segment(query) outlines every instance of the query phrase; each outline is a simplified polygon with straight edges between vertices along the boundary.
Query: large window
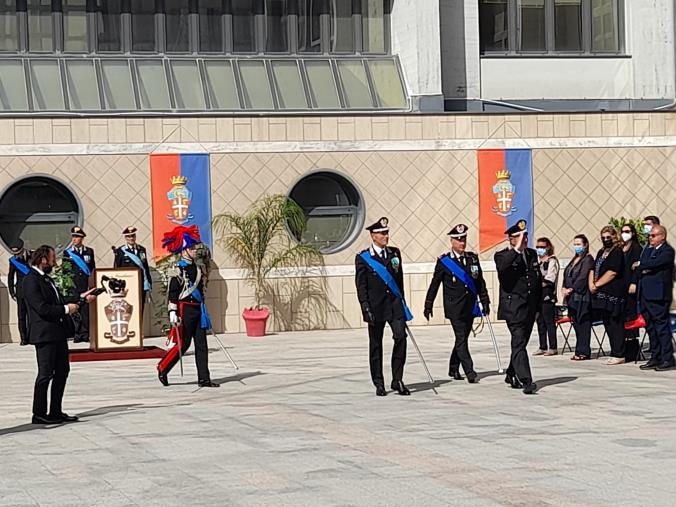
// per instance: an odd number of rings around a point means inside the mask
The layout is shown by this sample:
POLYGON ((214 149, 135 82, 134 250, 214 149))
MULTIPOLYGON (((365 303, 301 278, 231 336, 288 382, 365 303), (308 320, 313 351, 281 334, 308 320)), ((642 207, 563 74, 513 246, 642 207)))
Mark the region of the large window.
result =
POLYGON ((121 21, 121 0, 97 0, 96 21, 96 37, 98 46, 97 49, 100 52, 118 52, 122 50, 121 21))
POLYGON ((18 22, 16 12, 16 1, 12 0, 0 0, 0 51, 16 51, 18 48, 18 22))
POLYGON ((225 11, 222 0, 200 0, 199 4, 199 51, 204 52, 222 52, 224 49, 223 27, 225 22, 225 11))
POLYGON ((323 170, 308 174, 295 184, 289 195, 304 211, 307 218, 307 226, 301 237, 295 237, 299 241, 315 245, 322 253, 327 254, 338 252, 346 248, 356 239, 363 225, 364 219, 364 204, 363 199, 355 185, 345 177, 332 171, 323 170))
POLYGON ((29 50, 35 52, 47 52, 53 50, 53 28, 51 8, 51 0, 28 0, 27 5, 28 22, 29 50))
POLYGON ((87 19, 86 6, 87 0, 62 0, 63 18, 63 49, 67 52, 86 52, 88 49, 87 32, 87 19))
POLYGON ((137 52, 152 52, 157 50, 155 32, 155 0, 134 0, 131 4, 132 51, 137 52))
POLYGON ((35 248, 45 243, 61 250, 69 244, 71 227, 80 223, 80 207, 74 194, 63 184, 49 177, 37 176, 19 180, 8 187, 0 197, 0 237, 5 245, 14 244, 20 237, 28 248, 35 248))
POLYGON ((188 2, 181 0, 165 0, 165 16, 166 46, 167 52, 188 52, 190 49, 190 19, 188 6, 188 2))
POLYGON ((622 39, 623 23, 622 11, 623 0, 480 0, 480 41, 483 54, 550 54, 569 53, 592 54, 617 54, 623 51, 622 39))

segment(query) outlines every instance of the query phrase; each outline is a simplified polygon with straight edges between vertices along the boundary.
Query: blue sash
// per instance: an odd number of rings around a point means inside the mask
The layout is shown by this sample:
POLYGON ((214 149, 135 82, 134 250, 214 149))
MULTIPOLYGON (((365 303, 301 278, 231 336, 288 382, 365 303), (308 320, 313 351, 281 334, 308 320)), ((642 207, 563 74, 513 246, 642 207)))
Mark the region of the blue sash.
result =
POLYGON ((150 283, 147 277, 146 271, 143 264, 142 260, 136 255, 123 248, 122 250, 124 255, 140 268, 143 274, 143 287, 144 291, 150 291, 151 289, 150 283))
POLYGON ((209 317, 204 299, 200 291, 196 288, 191 294, 193 298, 197 300, 200 304, 201 312, 200 327, 208 331, 213 328, 209 317))
POLYGON ((82 258, 71 248, 65 250, 69 253, 69 257, 87 277, 91 275, 91 271, 85 262, 83 258, 82 258))
POLYGON ((10 258, 10 263, 19 271, 25 276, 26 275, 30 272, 30 267, 18 261, 18 260, 15 255, 10 258))
POLYGON ((397 284, 392 275, 383 264, 372 258, 369 252, 365 251, 360 254, 360 256, 380 277, 394 295, 401 300, 405 313, 406 321, 412 320, 413 316, 405 301, 397 284))
POLYGON ((448 256, 446 255, 439 257, 439 259, 442 264, 449 272, 460 280, 467 288, 471 294, 474 300, 473 315, 480 318, 483 315, 478 304, 477 297, 477 290, 474 281, 462 267, 448 256))

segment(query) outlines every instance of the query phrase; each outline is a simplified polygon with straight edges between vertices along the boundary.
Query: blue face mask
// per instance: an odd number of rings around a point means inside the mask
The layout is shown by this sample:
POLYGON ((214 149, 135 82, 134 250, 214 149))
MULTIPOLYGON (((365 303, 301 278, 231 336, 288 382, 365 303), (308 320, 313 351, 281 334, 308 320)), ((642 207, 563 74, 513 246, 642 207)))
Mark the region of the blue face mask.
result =
POLYGON ((583 246, 575 245, 574 244, 573 249, 576 255, 581 255, 583 252, 584 254, 585 249, 583 246))
POLYGON ((650 233, 652 229, 652 225, 646 224, 643 225, 643 230, 645 234, 649 234, 650 233))
POLYGON ((537 255, 540 257, 544 257, 545 256, 547 252, 546 248, 536 248, 537 255))

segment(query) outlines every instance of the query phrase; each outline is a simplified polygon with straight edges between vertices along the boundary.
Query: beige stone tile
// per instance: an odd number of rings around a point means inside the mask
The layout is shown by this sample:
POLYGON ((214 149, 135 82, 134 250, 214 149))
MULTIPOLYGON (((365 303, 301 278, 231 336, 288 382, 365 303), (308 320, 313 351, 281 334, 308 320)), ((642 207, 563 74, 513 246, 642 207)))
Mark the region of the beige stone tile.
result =
POLYGON ((239 315, 226 315, 224 320, 225 326, 225 332, 230 333, 238 333, 243 332, 244 328, 243 318, 239 315))
POLYGON ((481 140, 489 138, 489 124, 487 120, 472 118, 472 138, 481 140))
POLYGON ((71 139, 73 143, 81 144, 86 144, 90 142, 89 120, 85 119, 72 119, 71 122, 71 139))
POLYGON ((634 135, 638 137, 644 137, 650 135, 650 120, 641 118, 637 119, 635 117, 634 122, 634 135))
POLYGON ((631 113, 621 113, 617 115, 618 136, 629 137, 634 135, 634 130, 633 117, 631 113))
POLYGON ((406 140, 406 120, 404 116, 393 116, 389 118, 389 140, 406 140))
POLYGON ((162 142, 181 142, 181 127, 179 119, 175 118, 169 119, 162 119, 162 142))
POLYGON ((602 119, 602 135, 605 137, 614 137, 618 136, 618 126, 617 117, 612 119, 602 119))
POLYGON ((235 118, 234 123, 234 141, 239 142, 250 142, 252 139, 252 127, 250 119, 245 120, 243 119, 235 118))
POLYGON ((71 135, 71 130, 70 123, 66 125, 53 125, 53 136, 52 142, 55 144, 63 144, 72 142, 71 135))
POLYGON ((373 140, 387 140, 389 137, 389 123, 387 118, 373 118, 372 123, 372 136, 373 140))
POLYGON ((361 117, 355 117, 355 140, 372 140, 372 136, 371 119, 368 117, 359 116, 361 117))
POLYGON ((558 138, 566 137, 570 137, 570 127, 569 116, 560 114, 562 115, 554 115, 553 125, 554 133, 554 137, 560 137, 558 138))
POLYGON ((537 125, 538 137, 543 138, 550 138, 554 136, 554 124, 553 120, 538 120, 537 125))
POLYGON ((286 134, 286 122, 277 123, 269 122, 269 141, 287 141, 286 134))
POLYGON ((575 120, 571 119, 570 124, 570 137, 586 137, 586 122, 583 120, 575 120))
POLYGON ((456 124, 454 120, 443 119, 445 120, 441 120, 439 125, 440 131, 439 133, 440 139, 446 139, 448 140, 456 138, 456 124))
POLYGON ((302 141, 304 138, 304 129, 303 118, 296 117, 292 117, 287 119, 287 141, 302 141))
POLYGON ((650 116, 650 121, 649 134, 652 136, 664 136, 666 131, 666 114, 662 113, 652 113, 650 116))
POLYGON ((597 113, 593 114, 585 114, 586 127, 585 128, 587 137, 597 137, 602 136, 602 124, 601 115, 597 113))
POLYGON ((251 119, 252 131, 252 141, 256 142, 267 141, 269 140, 269 126, 268 119, 263 117, 257 117, 251 119))
POLYGON ((229 142, 234 140, 234 123, 233 118, 216 118, 216 142, 229 142))
POLYGON ((676 136, 676 114, 671 113, 666 116, 665 122, 665 135, 670 136, 676 136))
POLYGON ((124 119, 118 118, 108 119, 108 142, 113 143, 125 143, 127 139, 126 134, 126 123, 124 119))
POLYGON ((537 124, 537 115, 531 114, 526 114, 521 117, 521 136, 525 138, 533 138, 537 137, 538 133, 537 124))
POLYGON ((456 139, 468 139, 472 138, 472 117, 467 115, 461 115, 456 117, 456 122, 455 120, 456 128, 456 139))
POLYGON ((321 139, 325 141, 333 141, 338 140, 338 122, 336 117, 322 117, 321 120, 321 139))
POLYGON ((200 119, 198 123, 198 128, 199 140, 201 143, 210 142, 215 142, 217 137, 216 134, 216 123, 215 119, 200 119))
POLYGON ((4 119, 0 121, 0 144, 15 144, 15 127, 14 120, 4 119))
POLYGON ((30 144, 34 143, 34 138, 33 121, 31 120, 25 121, 27 120, 16 120, 14 124, 14 136, 16 144, 30 144))
POLYGON ((342 141, 351 141, 355 139, 355 127, 354 118, 338 118, 338 139, 342 141))
POLYGON ((162 141, 162 133, 163 135, 162 126, 162 119, 158 118, 149 118, 144 121, 143 125, 144 131, 144 138, 145 142, 152 142, 157 143, 162 141))
POLYGON ((181 142, 195 143, 199 142, 199 124, 197 118, 180 118, 180 138, 181 142))
POLYGON ((496 139, 501 139, 505 137, 505 115, 488 115, 488 126, 489 138, 496 139))
POLYGON ((521 136, 522 128, 520 118, 512 116, 507 116, 504 126, 505 134, 505 138, 520 138, 521 136))
POLYGON ((439 130, 440 118, 437 116, 422 116, 422 124, 423 130, 422 134, 424 139, 429 140, 435 140, 439 139, 439 130))
POLYGON ((409 140, 419 140, 423 139, 422 117, 406 117, 406 138, 409 140))
POLYGON ((318 118, 305 118, 303 121, 303 139, 306 141, 317 141, 321 140, 321 120, 318 118))
POLYGON ((48 119, 36 119, 33 124, 34 140, 36 144, 47 144, 53 142, 52 131, 52 120, 48 119))
POLYGON ((130 142, 137 143, 141 143, 146 141, 145 136, 145 127, 143 123, 139 124, 134 124, 127 122, 126 129, 126 138, 130 142))

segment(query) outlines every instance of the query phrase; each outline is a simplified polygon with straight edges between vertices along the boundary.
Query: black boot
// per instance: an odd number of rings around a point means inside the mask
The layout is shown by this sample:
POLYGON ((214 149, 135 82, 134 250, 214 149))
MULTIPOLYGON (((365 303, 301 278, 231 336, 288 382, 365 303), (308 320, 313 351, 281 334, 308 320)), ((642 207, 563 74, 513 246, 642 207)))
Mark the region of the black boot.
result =
POLYGON ((379 396, 387 396, 387 392, 384 386, 385 385, 380 384, 378 385, 376 385, 376 395, 379 396))
POLYGON ((468 383, 472 384, 477 383, 478 383, 478 376, 476 372, 471 372, 466 374, 468 383))
POLYGON ((391 386, 392 389, 396 391, 401 395, 403 396, 407 396, 411 394, 409 390, 401 380, 397 381, 392 381, 391 386))
POLYGON ((455 380, 463 380, 463 378, 460 373, 459 370, 454 369, 450 369, 449 372, 449 377, 453 378, 455 380))
POLYGON ((204 381, 198 381, 198 385, 201 387, 212 387, 217 388, 215 387, 220 387, 220 384, 213 382, 210 380, 206 380, 204 381))
POLYGON ((526 394, 535 394, 537 390, 537 384, 531 381, 531 379, 526 379, 523 384, 523 393, 526 394))
POLYGON ((516 376, 517 375, 510 375, 509 372, 506 376, 505 381, 508 384, 514 389, 519 389, 524 388, 522 384, 516 376))
POLYGON ((169 386, 168 377, 167 379, 167 374, 162 372, 158 370, 158 378, 162 385, 166 387, 167 386, 169 386))

